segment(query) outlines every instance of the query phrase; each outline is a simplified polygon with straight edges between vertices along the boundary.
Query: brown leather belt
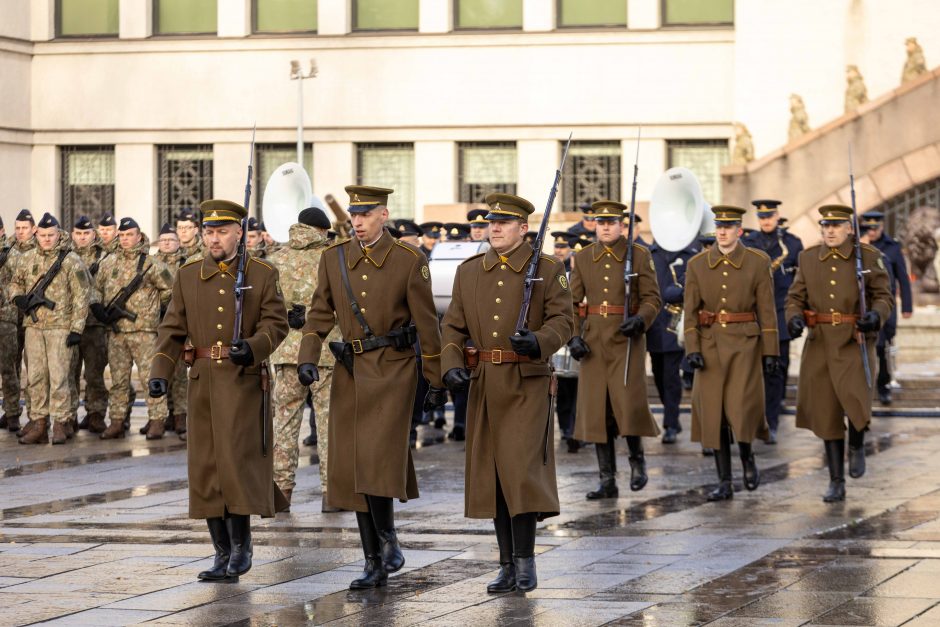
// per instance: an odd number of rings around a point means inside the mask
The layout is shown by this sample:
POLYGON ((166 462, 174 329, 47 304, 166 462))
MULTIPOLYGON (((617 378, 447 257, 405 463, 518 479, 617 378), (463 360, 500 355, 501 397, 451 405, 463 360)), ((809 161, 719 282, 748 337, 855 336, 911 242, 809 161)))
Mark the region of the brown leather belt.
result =
POLYGON ((472 369, 476 367, 480 361, 491 363, 495 365, 511 363, 527 363, 531 361, 530 357, 517 354, 513 351, 507 350, 495 349, 491 351, 472 348, 464 348, 465 361, 468 368, 472 369))
POLYGON ((836 326, 843 324, 850 324, 854 325, 859 318, 857 314, 850 314, 838 312, 824 313, 819 313, 809 310, 804 310, 804 314, 807 326, 811 328, 817 326, 817 324, 829 324, 836 326))
POLYGON ((202 348, 198 347, 193 347, 193 355, 195 359, 200 359, 204 358, 216 360, 227 359, 230 351, 230 346, 224 346, 216 345, 214 346, 202 348))
MULTIPOLYGON (((624 306, 620 305, 590 305, 586 303, 578 303, 578 317, 585 318, 589 315, 600 315, 603 317, 610 315, 623 315, 624 311, 624 306)), ((631 315, 635 315, 638 311, 639 307, 631 307, 631 315)))
POLYGON ((719 312, 717 313, 704 310, 698 311, 698 324, 702 327, 709 327, 717 323, 719 324, 736 323, 755 322, 757 319, 755 312, 719 312))

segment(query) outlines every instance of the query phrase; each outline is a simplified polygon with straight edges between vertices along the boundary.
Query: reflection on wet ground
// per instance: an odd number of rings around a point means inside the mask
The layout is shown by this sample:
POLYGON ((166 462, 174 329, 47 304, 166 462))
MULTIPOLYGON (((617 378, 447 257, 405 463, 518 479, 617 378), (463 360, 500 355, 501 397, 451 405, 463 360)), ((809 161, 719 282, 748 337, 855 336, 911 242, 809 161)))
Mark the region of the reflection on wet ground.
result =
POLYGON ((940 464, 934 455, 940 444, 940 424, 927 419, 895 418, 879 420, 868 441, 869 474, 848 484, 848 501, 827 506, 820 501, 828 479, 819 441, 784 425, 779 446, 755 445, 763 476, 761 489, 750 494, 740 487, 740 463, 735 459, 736 498, 726 503, 706 503, 703 495, 714 483, 714 462, 686 439, 674 446, 647 442, 650 483, 643 492, 629 493, 625 446, 619 442, 621 499, 587 502, 582 495, 596 483, 596 460, 591 447, 571 455, 558 443, 558 481, 563 513, 541 525, 537 541, 539 588, 528 594, 486 595, 485 583, 494 576, 498 558, 491 522, 463 518, 463 444, 441 441, 442 431, 426 429, 416 454, 422 498, 398 506, 396 514, 407 563, 382 590, 363 592, 346 590, 363 566, 355 520, 351 513, 321 514, 316 449, 303 447, 292 513, 256 522, 254 569, 235 584, 203 584, 193 579, 212 553, 204 523, 188 519, 184 445, 173 438, 151 443, 136 434, 124 441, 103 442, 85 433, 65 447, 22 447, 10 436, 0 436, 0 625, 22 625, 48 621, 74 625, 156 624, 161 625, 471 625, 484 624, 593 625, 940 625, 940 464))

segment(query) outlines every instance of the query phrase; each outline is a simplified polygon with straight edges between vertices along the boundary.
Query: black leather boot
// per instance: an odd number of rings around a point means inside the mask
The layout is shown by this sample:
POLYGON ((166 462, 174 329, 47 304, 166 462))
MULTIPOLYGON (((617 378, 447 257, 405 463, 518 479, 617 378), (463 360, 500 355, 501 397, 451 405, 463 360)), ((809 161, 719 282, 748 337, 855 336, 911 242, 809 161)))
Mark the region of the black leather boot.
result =
POLYGON ((749 491, 756 490, 760 483, 760 474, 756 464, 755 456, 752 450, 751 443, 738 442, 739 452, 743 468, 743 481, 745 488, 749 491))
POLYGON ((846 492, 845 488, 844 465, 845 442, 843 438, 836 440, 825 440, 824 443, 830 477, 830 482, 829 487, 823 498, 823 501, 829 503, 833 502, 844 501, 846 492))
POLYGON ((714 452, 719 483, 718 487, 707 496, 707 501, 718 501, 732 499, 733 495, 731 466, 730 433, 730 428, 725 425, 721 427, 720 436, 720 448, 714 452))
POLYGON ((517 515, 511 518, 513 542, 513 560, 515 568, 516 589, 521 592, 527 592, 533 590, 537 587, 537 578, 534 554, 534 549, 537 514, 531 512, 517 515))
POLYGON ((497 483, 497 509, 494 524, 499 550, 500 569, 497 577, 487 585, 487 592, 491 594, 507 593, 514 590, 516 586, 515 567, 513 560, 513 536, 512 521, 500 487, 497 483))
POLYGON ((230 558, 231 548, 229 535, 225 520, 223 517, 214 517, 206 519, 213 545, 216 552, 213 566, 209 569, 198 573, 197 578, 204 581, 218 581, 228 579, 227 570, 230 558))
POLYGON ((586 493, 586 499, 593 500, 611 498, 617 498, 619 495, 619 490, 616 483, 616 461, 614 440, 614 436, 608 436, 608 441, 605 443, 597 443, 595 446, 600 474, 600 483, 597 489, 586 493))
POLYGON ((369 512, 356 512, 356 516, 365 559, 364 569, 362 575, 351 582, 349 588, 352 590, 377 588, 386 585, 388 576, 380 552, 380 543, 372 516, 369 512))
POLYGON ((629 457, 629 461, 631 468, 631 476, 630 487, 631 491, 638 491, 643 489, 648 482, 648 478, 646 470, 645 458, 641 436, 626 436, 626 439, 630 453, 629 457))
POLYGON ((237 577, 249 571, 252 565, 253 550, 250 527, 250 516, 244 515, 231 514, 226 520, 231 546, 231 553, 226 574, 230 577, 237 577))
POLYGON ((385 570, 389 573, 397 572, 404 566, 405 560, 401 550, 394 524, 394 515, 392 498, 367 495, 366 497, 370 513, 372 517, 380 544, 380 553, 385 570))
POLYGON ((857 431, 851 421, 849 421, 848 433, 849 447, 848 457, 849 475, 853 478, 861 478, 865 473, 866 469, 866 465, 864 445, 864 431, 857 431))

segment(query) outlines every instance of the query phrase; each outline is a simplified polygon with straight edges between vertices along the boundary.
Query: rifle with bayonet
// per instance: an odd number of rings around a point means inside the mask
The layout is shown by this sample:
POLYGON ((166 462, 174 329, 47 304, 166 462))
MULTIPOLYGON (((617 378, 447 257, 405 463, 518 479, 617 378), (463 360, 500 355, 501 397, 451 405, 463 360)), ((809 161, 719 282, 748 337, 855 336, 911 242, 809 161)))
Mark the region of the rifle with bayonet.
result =
MULTIPOLYGON (((852 226, 854 234, 855 271, 859 294, 859 320, 864 319, 868 310, 864 275, 869 271, 864 271, 860 239, 860 232, 857 211, 851 148, 850 144, 849 149, 849 167, 852 216, 852 226)), ((856 329, 856 338, 860 349, 867 387, 871 389, 872 377, 867 346, 867 342, 864 332, 856 329)))
MULTIPOLYGON (((628 227, 627 240, 627 249, 624 268, 625 296, 623 316, 624 323, 631 316, 632 279, 636 274, 633 269, 634 251, 635 205, 638 171, 638 159, 641 131, 638 127, 636 155, 635 159, 628 227)), ((630 361, 632 352, 632 338, 627 338, 627 352, 624 371, 624 385, 627 385, 630 361)))
POLYGON ((68 249, 63 249, 58 254, 56 259, 47 272, 40 276, 27 293, 13 298, 14 303, 25 315, 29 315, 33 322, 38 322, 36 311, 41 305, 51 310, 55 309, 56 304, 45 296, 46 290, 60 271, 64 258, 69 253, 68 249))

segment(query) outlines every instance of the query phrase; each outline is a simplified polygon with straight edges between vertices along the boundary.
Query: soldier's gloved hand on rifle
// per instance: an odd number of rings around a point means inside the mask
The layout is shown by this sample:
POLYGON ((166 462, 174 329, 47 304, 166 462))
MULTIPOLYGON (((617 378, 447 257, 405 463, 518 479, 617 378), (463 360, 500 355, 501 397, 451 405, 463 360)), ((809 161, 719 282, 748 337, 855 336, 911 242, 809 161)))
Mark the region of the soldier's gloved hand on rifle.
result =
POLYGON ((645 330, 645 323, 642 317, 638 315, 634 315, 623 321, 619 327, 620 333, 629 338, 639 337, 645 330))
POLYGON ((148 387, 149 397, 158 398, 166 395, 168 390, 168 382, 166 379, 158 378, 153 378, 148 380, 148 387))
POLYGON ((775 356, 764 355, 762 359, 764 376, 773 376, 779 373, 781 366, 779 358, 775 356))
POLYGON ((67 347, 71 347, 79 345, 81 341, 82 335, 77 332, 71 332, 67 335, 65 343, 67 347))
POLYGON ((705 362, 702 353, 697 352, 695 353, 691 353, 687 355, 687 359, 690 367, 694 370, 699 370, 705 368, 705 362))
POLYGON ((297 366, 298 378, 301 385, 306 387, 320 380, 317 366, 311 363, 304 363, 297 366))
POLYGON ((254 356, 250 346, 242 338, 233 342, 229 352, 229 358, 234 364, 245 367, 253 365, 254 361, 254 356))
POLYGON ((591 350, 581 336, 573 336, 567 344, 571 357, 578 361, 590 354, 591 350))
POLYGON ((293 304, 287 313, 289 327, 292 329, 300 329, 305 325, 306 311, 306 307, 301 304, 293 304))
POLYGON ((858 330, 864 333, 875 332, 879 330, 881 326, 881 320, 879 314, 873 310, 869 310, 855 323, 858 330))
POLYGON ((20 295, 13 298, 13 302, 19 310, 25 313, 28 305, 28 296, 24 294, 25 295, 20 295))
POLYGON ((101 303, 92 303, 89 307, 92 314, 98 321, 106 324, 109 323, 107 311, 106 307, 101 303))
POLYGON ((536 359, 541 356, 541 351, 536 336, 529 330, 524 328, 509 338, 513 351, 519 355, 526 356, 536 359))
POLYGON ((792 339, 800 338, 806 326, 805 318, 801 315, 796 315, 787 322, 787 327, 788 333, 792 339))
POLYGON ((423 411, 428 412, 434 409, 443 408, 446 404, 446 390, 443 388, 438 388, 430 386, 423 403, 423 411))
POLYGON ((470 380, 470 374, 468 370, 464 368, 452 368, 446 372, 443 378, 443 383, 450 391, 455 392, 463 391, 469 386, 470 380))

